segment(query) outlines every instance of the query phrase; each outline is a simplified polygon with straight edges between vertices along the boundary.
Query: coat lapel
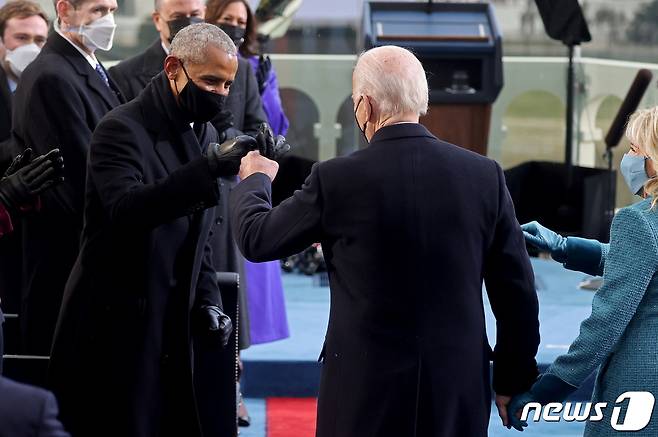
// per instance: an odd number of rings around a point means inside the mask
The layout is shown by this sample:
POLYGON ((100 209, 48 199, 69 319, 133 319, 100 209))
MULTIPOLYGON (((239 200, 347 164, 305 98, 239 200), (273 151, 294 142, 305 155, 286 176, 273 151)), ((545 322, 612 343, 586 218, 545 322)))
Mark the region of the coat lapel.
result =
MULTIPOLYGON (((80 74, 86 76, 88 86, 92 89, 112 108, 118 106, 121 102, 115 91, 111 87, 113 86, 113 82, 110 78, 110 87, 107 86, 96 71, 92 69, 90 64, 83 58, 87 68, 78 71, 80 74)), ((103 69, 105 68, 99 63, 103 69)))
POLYGON ((148 129, 155 134, 156 138, 155 150, 169 174, 181 166, 201 156, 201 148, 192 127, 184 120, 172 93, 167 79, 164 73, 161 73, 147 85, 148 98, 142 99, 144 114, 148 129))
POLYGON ((106 85, 99 75, 91 66, 85 58, 69 41, 54 31, 49 38, 48 44, 51 49, 57 52, 61 55, 69 62, 79 75, 85 77, 88 87, 101 97, 111 109, 122 103, 119 98, 111 88, 106 85))
POLYGON ((9 88, 8 80, 4 69, 0 67, 0 99, 5 102, 8 109, 9 114, 11 114, 12 109, 12 94, 9 88))
POLYGON ((138 74, 143 81, 147 83, 164 69, 164 62, 167 56, 162 46, 160 39, 158 38, 149 48, 145 53, 144 62, 141 70, 138 74))

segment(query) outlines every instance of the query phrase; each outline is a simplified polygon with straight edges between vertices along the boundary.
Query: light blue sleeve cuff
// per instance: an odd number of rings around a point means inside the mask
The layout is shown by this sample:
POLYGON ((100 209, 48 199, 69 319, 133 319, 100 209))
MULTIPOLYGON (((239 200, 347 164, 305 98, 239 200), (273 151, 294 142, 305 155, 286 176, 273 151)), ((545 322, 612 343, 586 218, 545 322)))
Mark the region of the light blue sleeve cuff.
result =
POLYGON ((566 252, 566 262, 563 264, 566 269, 583 272, 590 275, 599 276, 603 275, 603 268, 607 252, 608 246, 595 240, 575 237, 567 237, 566 252))

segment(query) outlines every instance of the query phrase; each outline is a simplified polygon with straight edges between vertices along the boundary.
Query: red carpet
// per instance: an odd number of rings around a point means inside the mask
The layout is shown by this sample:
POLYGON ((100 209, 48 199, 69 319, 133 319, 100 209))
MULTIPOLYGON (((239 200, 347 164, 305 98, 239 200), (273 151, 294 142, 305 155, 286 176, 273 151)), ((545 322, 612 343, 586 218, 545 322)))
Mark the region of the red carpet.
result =
POLYGON ((267 419, 267 437, 315 437, 317 399, 311 398, 268 398, 266 403, 267 419))

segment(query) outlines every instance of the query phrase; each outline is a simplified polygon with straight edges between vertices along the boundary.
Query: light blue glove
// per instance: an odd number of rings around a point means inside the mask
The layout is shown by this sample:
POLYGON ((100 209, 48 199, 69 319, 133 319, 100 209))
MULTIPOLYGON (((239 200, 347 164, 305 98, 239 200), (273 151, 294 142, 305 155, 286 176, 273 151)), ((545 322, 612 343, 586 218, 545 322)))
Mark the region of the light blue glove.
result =
POLYGON ((535 221, 521 225, 526 242, 534 246, 540 250, 549 252, 555 261, 562 263, 565 263, 567 259, 567 239, 545 227, 535 221))
POLYGON ((577 389, 577 388, 550 373, 544 373, 532 386, 529 391, 513 397, 507 407, 508 420, 509 422, 508 428, 512 427, 522 432, 524 428, 528 426, 527 422, 517 418, 516 414, 523 409, 525 405, 532 402, 536 402, 545 405, 552 402, 562 402, 573 392, 577 389))

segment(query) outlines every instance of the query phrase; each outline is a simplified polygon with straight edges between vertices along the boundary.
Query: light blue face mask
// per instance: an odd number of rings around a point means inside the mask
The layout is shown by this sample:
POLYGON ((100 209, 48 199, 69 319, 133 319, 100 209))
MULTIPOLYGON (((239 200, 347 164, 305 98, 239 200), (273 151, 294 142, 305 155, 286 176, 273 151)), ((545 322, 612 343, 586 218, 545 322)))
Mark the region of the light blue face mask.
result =
POLYGON ((620 166, 620 170, 628 187, 633 194, 639 195, 645 183, 649 178, 646 173, 645 166, 646 157, 639 155, 631 155, 627 153, 622 158, 620 166))

